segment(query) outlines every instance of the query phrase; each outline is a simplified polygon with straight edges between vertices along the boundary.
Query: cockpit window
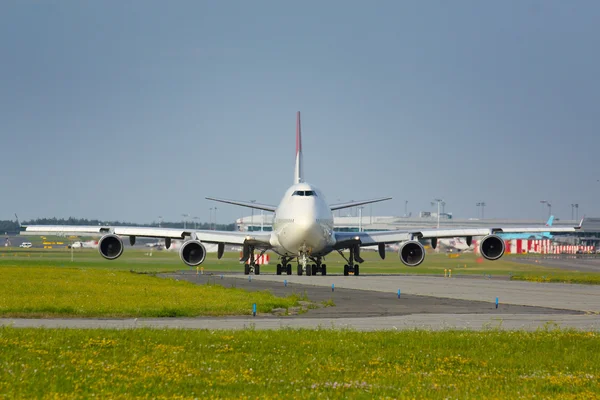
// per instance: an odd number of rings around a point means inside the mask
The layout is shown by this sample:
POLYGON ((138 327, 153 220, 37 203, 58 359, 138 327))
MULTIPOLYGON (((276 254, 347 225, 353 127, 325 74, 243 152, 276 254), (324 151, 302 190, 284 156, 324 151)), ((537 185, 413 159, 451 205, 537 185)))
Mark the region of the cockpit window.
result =
POLYGON ((311 190, 307 190, 309 191, 294 191, 292 195, 293 196, 317 196, 316 192, 311 190))

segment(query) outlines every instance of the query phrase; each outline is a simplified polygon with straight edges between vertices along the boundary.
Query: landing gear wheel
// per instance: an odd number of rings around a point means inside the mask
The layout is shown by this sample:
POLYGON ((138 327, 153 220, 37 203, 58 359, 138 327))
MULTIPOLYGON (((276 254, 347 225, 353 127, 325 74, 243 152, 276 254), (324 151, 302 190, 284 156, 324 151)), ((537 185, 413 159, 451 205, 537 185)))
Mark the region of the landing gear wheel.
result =
POLYGON ((291 275, 292 273, 291 264, 287 264, 286 269, 286 271, 287 275, 291 275))
POLYGON ((245 275, 249 275, 250 271, 250 266, 248 264, 244 264, 244 273, 245 275))
POLYGON ((322 276, 326 276, 327 272, 326 268, 326 264, 322 264, 321 269, 322 276))
POLYGON ((298 263, 297 270, 297 274, 298 276, 302 276, 303 275, 302 266, 299 264, 298 263))
POLYGON ((307 264, 305 269, 306 273, 306 276, 311 276, 313 271, 312 266, 308 264, 307 264))
POLYGON ((277 264, 276 269, 276 273, 277 275, 281 275, 282 271, 282 266, 281 264, 277 264))
POLYGON ((344 266, 344 276, 348 276, 351 272, 354 275, 359 275, 359 265, 354 263, 355 259, 355 254, 358 261, 362 263, 362 259, 358 255, 358 248, 356 247, 349 248, 350 252, 348 258, 345 257, 342 252, 338 250, 339 254, 349 263, 344 266))
POLYGON ((255 264, 254 270, 254 274, 256 275, 260 275, 260 266, 259 264, 255 264))
POLYGON ((317 266, 316 264, 312 264, 311 269, 312 269, 311 273, 312 271, 312 275, 317 275, 317 266))

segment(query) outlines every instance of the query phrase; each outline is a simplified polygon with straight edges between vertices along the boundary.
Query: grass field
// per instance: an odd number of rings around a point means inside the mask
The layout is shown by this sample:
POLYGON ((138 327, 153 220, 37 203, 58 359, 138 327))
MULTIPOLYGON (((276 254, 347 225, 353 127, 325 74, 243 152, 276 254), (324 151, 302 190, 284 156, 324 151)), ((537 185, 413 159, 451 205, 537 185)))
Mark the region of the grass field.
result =
POLYGON ((414 331, 369 333, 325 330, 234 331, 137 330, 57 330, 0 328, 0 397, 13 398, 182 398, 434 398, 485 398, 500 399, 533 398, 593 399, 600 397, 600 336, 596 333, 565 331, 509 332, 488 331, 480 332, 447 331, 443 332, 414 331))
POLYGON ((257 312, 266 313, 276 308, 288 308, 299 304, 300 295, 294 295, 284 298, 275 297, 268 292, 249 292, 241 289, 225 288, 219 285, 196 285, 190 282, 159 278, 151 275, 135 274, 125 271, 110 271, 90 268, 12 267, 0 267, 0 280, 2 287, 0 294, 0 316, 7 317, 174 317, 238 315, 252 315, 253 302, 257 304, 257 312))

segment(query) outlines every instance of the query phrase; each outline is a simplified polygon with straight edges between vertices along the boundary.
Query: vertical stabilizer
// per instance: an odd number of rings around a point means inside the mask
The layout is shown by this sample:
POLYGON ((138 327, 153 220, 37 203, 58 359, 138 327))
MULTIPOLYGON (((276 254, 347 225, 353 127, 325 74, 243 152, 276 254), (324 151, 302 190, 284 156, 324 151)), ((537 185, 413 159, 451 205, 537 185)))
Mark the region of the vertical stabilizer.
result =
POLYGON ((298 110, 297 115, 296 140, 296 156, 295 167, 294 182, 295 184, 303 182, 303 176, 302 155, 302 151, 301 128, 301 124, 300 113, 298 110))
POLYGON ((546 224, 546 226, 551 227, 553 225, 554 217, 555 216, 551 215, 548 220, 546 224))

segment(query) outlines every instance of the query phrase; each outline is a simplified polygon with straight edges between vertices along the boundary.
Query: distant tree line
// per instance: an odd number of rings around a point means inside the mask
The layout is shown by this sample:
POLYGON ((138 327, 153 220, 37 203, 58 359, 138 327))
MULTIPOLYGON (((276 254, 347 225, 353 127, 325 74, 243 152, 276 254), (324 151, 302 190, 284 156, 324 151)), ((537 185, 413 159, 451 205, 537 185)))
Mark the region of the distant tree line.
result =
MULTIPOLYGON (((22 225, 91 225, 96 226, 100 225, 107 226, 133 226, 158 227, 158 222, 153 222, 149 224, 138 224, 129 222, 113 221, 103 221, 95 219, 89 219, 68 217, 68 219, 60 218, 39 218, 21 222, 22 225)), ((205 222, 201 223, 188 222, 185 224, 188 229, 197 229, 210 230, 212 229, 228 231, 234 231, 236 227, 235 223, 227 224, 210 224, 205 222)), ((16 221, 6 220, 0 220, 0 233, 14 233, 19 232, 19 226, 16 221)), ((160 227, 171 228, 184 228, 184 222, 168 222, 164 221, 160 223, 160 227)))
POLYGON ((19 227, 16 221, 4 220, 0 220, 0 233, 14 233, 19 231, 19 227))

